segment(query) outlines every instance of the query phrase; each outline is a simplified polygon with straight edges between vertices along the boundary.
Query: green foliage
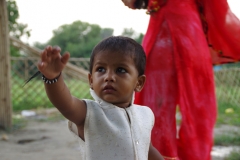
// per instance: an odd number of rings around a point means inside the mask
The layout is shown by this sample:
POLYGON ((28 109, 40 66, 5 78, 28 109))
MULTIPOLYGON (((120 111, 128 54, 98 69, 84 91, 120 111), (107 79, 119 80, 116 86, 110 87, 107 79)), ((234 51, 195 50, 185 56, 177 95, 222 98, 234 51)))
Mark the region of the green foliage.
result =
MULTIPOLYGON (((47 43, 43 44, 36 42, 34 46, 43 50, 46 45, 56 45, 61 46, 62 51, 68 51, 71 53, 71 57, 86 57, 86 58, 90 57, 90 54, 95 45, 100 41, 105 38, 113 35, 113 29, 109 28, 101 28, 99 25, 86 23, 88 22, 75 21, 71 24, 66 24, 61 26, 57 29, 53 30, 53 36, 47 43)), ((30 37, 30 30, 27 28, 27 24, 18 23, 19 14, 17 5, 16 0, 6 0, 7 2, 8 13, 9 23, 9 34, 19 39, 24 36, 26 37, 30 37)), ((141 44, 144 35, 142 33, 138 34, 132 29, 124 29, 122 33, 123 36, 127 36, 132 38, 136 40, 137 42, 141 44)), ((19 50, 11 46, 10 51, 12 56, 22 56, 19 50)))
MULTIPOLYGON (((28 110, 40 108, 50 108, 54 107, 51 103, 46 94, 43 83, 40 77, 34 79, 27 84, 23 87, 24 81, 23 79, 15 75, 13 76, 12 77, 12 99, 13 111, 16 112, 23 110, 28 110)), ((86 98, 90 99, 91 97, 89 91, 89 86, 88 84, 72 78, 70 79, 65 79, 65 82, 68 86, 71 92, 75 97, 82 98, 86 98)))
POLYGON ((240 109, 238 101, 240 97, 238 93, 240 89, 240 76, 239 71, 237 67, 237 63, 233 64, 229 64, 222 66, 221 70, 215 72, 216 92, 216 94, 218 102, 218 110, 217 125, 226 124, 234 125, 236 126, 240 126, 240 109), (234 67, 231 69, 226 69, 227 66, 229 68, 234 67))
POLYGON ((49 40, 48 44, 53 46, 56 45, 61 46, 62 51, 68 51, 71 53, 71 57, 90 57, 91 52, 94 47, 98 42, 107 37, 112 36, 113 32, 113 29, 108 28, 104 28, 102 29, 99 25, 86 23, 88 22, 86 22, 76 21, 71 24, 66 24, 61 26, 57 29, 53 31, 53 37, 49 40))
POLYGON ((223 159, 225 160, 240 160, 240 150, 236 149, 237 150, 233 150, 228 156, 223 159))
POLYGON ((47 45, 48 44, 38 42, 34 42, 33 46, 39 49, 43 50, 47 45))
POLYGON ((10 46, 10 52, 11 56, 16 57, 22 56, 21 55, 19 49, 16 48, 12 46, 10 46))
MULTIPOLYGON (((36 43, 33 45, 36 47, 42 49, 47 45, 57 46, 61 46, 62 51, 67 51, 71 53, 71 57, 82 57, 89 58, 91 52, 95 45, 101 41, 103 39, 113 35, 113 29, 109 28, 102 28, 98 25, 94 24, 90 24, 86 22, 76 21, 71 24, 66 24, 61 26, 57 29, 53 31, 53 36, 46 44, 36 43)), ((134 39, 139 43, 141 44, 144 35, 141 32, 140 34, 136 33, 133 29, 127 29, 125 28, 122 33, 121 35, 133 38, 134 39)))
POLYGON ((226 134, 223 134, 215 136, 214 141, 214 145, 221 146, 240 146, 240 133, 236 132, 232 132, 228 131, 230 132, 226 134))
POLYGON ((220 99, 219 98, 218 105, 218 112, 217 121, 217 125, 226 124, 234 125, 236 126, 240 126, 240 110, 239 106, 234 105, 220 99), (227 111, 229 110, 230 112, 227 111))
POLYGON ((134 39, 136 40, 135 41, 139 43, 140 44, 142 44, 142 41, 144 37, 144 34, 140 33, 138 37, 134 39))
MULTIPOLYGON (((19 14, 17 4, 15 0, 6 0, 7 4, 8 15, 9 27, 9 34, 10 36, 14 36, 15 38, 19 39, 24 36, 29 37, 30 37, 30 30, 27 29, 27 24, 18 23, 17 20, 19 18, 19 14)), ((19 56, 21 55, 18 49, 14 48, 12 47, 14 46, 10 46, 10 52, 12 56, 19 56)))
POLYGON ((135 31, 131 28, 124 28, 124 29, 121 35, 124 36, 128 37, 133 38, 133 39, 137 36, 135 31))
POLYGON ((124 29, 121 35, 124 36, 129 37, 133 39, 140 44, 142 44, 142 39, 143 41, 144 34, 140 33, 141 34, 136 33, 132 28, 128 29, 130 28, 124 28, 124 29))
MULTIPOLYGON (((102 28, 98 25, 94 24, 90 24, 86 22, 78 21, 76 21, 71 24, 65 24, 54 30, 53 31, 53 36, 46 44, 42 44, 38 42, 34 44, 34 46, 43 50, 46 45, 59 46, 60 46, 63 52, 67 51, 71 53, 71 57, 85 58, 89 58, 92 51, 92 50, 96 44, 98 44, 101 40, 113 35, 113 29, 109 28, 102 28)), ((125 28, 122 33, 121 35, 133 38, 134 39, 139 43, 141 44, 144 35, 142 33, 140 34, 136 33, 133 29, 127 29, 125 28)))
POLYGON ((19 14, 17 5, 15 0, 7 0, 8 17, 9 23, 9 29, 10 35, 15 37, 19 39, 21 37, 25 35, 25 36, 30 37, 30 32, 31 31, 27 30, 27 24, 18 23, 17 20, 19 18, 19 14))
POLYGON ((240 62, 236 62, 236 63, 225 64, 221 65, 221 67, 222 69, 227 68, 240 68, 240 62))
POLYGON ((101 36, 100 34, 101 39, 103 39, 113 35, 113 32, 114 30, 110 28, 103 28, 101 32, 101 36))
POLYGON ((48 99, 44 89, 44 84, 43 86, 42 81, 34 79, 28 84, 23 87, 24 81, 23 79, 18 76, 14 75, 16 76, 12 76, 12 90, 11 96, 12 94, 12 99, 13 111, 15 112, 17 111, 35 109, 41 107, 49 108, 53 107, 53 106, 48 99))

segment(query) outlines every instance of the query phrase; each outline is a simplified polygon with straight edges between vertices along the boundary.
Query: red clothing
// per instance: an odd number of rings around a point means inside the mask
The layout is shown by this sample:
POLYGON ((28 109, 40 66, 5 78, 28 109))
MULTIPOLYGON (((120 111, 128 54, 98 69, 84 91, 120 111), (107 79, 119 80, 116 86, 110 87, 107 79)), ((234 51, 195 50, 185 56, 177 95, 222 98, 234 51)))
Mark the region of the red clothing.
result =
POLYGON ((211 48, 211 52, 213 64, 220 64, 224 63, 240 61, 240 22, 238 18, 232 13, 228 5, 227 0, 202 0, 202 4, 204 8, 206 20, 208 24, 208 36, 209 42, 215 49, 216 50, 220 50, 222 51, 222 55, 217 55, 211 48))
POLYGON ((215 50, 222 50, 224 56, 240 60, 240 24, 237 19, 229 10, 226 0, 201 0, 204 11, 203 13, 208 25, 208 36, 206 37, 203 29, 202 22, 199 11, 199 4, 194 0, 167 0, 163 3, 164 0, 149 0, 149 6, 158 3, 160 7, 158 11, 151 14, 150 20, 147 32, 144 38, 143 45, 146 52, 147 58, 146 74, 147 80, 143 90, 136 94, 135 103, 149 106, 153 111, 155 115, 155 125, 152 132, 152 143, 160 152, 164 157, 174 157, 181 160, 211 160, 210 154, 213 142, 213 131, 216 118, 216 104, 212 64, 231 62, 231 59, 218 58, 218 54, 212 50, 210 51, 208 44, 212 44, 215 50), (182 116, 180 129, 177 136, 175 114, 177 105, 179 106, 182 116))

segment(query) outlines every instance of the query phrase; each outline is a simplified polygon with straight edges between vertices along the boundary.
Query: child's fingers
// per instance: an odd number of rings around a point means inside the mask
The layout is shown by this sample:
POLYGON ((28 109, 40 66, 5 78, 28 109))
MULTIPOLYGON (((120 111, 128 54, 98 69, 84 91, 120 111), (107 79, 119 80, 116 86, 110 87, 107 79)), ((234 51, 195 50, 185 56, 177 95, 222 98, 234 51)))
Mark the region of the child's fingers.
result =
POLYGON ((55 59, 60 57, 60 54, 61 48, 57 46, 56 47, 48 46, 47 46, 43 51, 41 55, 41 57, 42 61, 47 62, 51 62, 49 61, 55 60, 55 59))
POLYGON ((45 62, 46 60, 47 62, 47 53, 46 49, 42 51, 40 55, 41 59, 41 61, 45 62))
POLYGON ((42 72, 46 66, 47 64, 42 61, 39 61, 37 65, 39 71, 42 72))
POLYGON ((53 53, 54 52, 60 53, 61 52, 61 48, 58 46, 54 46, 52 49, 53 53))
POLYGON ((61 58, 61 62, 64 64, 66 64, 68 61, 70 57, 70 56, 69 52, 65 52, 61 58))
POLYGON ((61 48, 57 46, 54 46, 52 49, 52 58, 54 58, 54 59, 59 57, 60 56, 61 48))
POLYGON ((52 46, 47 46, 45 49, 46 53, 47 51, 47 56, 51 56, 52 48, 52 46))

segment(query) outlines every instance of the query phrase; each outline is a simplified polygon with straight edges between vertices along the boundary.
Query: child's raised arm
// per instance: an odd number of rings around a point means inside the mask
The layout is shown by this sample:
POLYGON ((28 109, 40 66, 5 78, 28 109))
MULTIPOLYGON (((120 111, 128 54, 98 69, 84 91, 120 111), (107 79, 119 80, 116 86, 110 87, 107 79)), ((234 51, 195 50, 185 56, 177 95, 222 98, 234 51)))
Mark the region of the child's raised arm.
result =
POLYGON ((55 77, 59 77, 57 82, 49 84, 50 83, 44 83, 45 85, 45 89, 48 96, 48 97, 54 106, 68 119, 73 122, 79 127, 83 126, 86 115, 86 106, 85 102, 72 96, 69 90, 63 80, 61 73, 63 69, 69 60, 70 54, 67 52, 63 55, 60 54, 61 50, 59 47, 53 47, 49 46, 45 48, 41 54, 41 60, 38 64, 38 68, 41 73, 48 79, 51 80, 57 78, 55 77))

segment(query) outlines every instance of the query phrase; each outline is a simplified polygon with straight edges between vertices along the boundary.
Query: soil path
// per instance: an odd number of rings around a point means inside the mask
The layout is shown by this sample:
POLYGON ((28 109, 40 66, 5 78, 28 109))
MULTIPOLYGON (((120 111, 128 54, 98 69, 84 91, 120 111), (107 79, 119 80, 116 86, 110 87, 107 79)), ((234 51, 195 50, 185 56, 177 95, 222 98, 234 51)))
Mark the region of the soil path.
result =
POLYGON ((27 127, 14 133, 7 135, 9 140, 5 141, 1 140, 0 143, 0 159, 3 160, 62 160, 78 160, 79 153, 78 148, 78 144, 76 140, 68 130, 67 127, 67 120, 57 122, 42 122, 32 121, 28 122, 27 127), (22 142, 21 144, 18 142, 22 142))

